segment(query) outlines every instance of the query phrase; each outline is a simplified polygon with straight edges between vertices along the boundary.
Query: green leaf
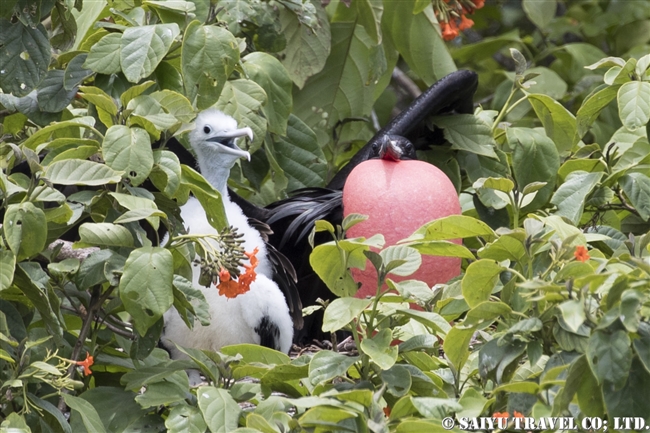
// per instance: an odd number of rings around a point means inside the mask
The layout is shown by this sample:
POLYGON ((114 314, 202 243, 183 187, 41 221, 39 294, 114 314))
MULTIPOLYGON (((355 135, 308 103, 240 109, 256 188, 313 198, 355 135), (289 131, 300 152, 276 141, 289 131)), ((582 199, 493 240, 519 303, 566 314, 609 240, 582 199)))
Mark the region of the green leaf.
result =
POLYGON ((253 81, 244 79, 227 81, 223 87, 222 96, 216 104, 216 108, 233 117, 240 122, 250 127, 254 133, 254 138, 249 149, 252 154, 259 148, 266 134, 266 121, 258 113, 258 112, 267 99, 267 95, 261 87, 253 81))
POLYGON ((122 226, 110 223, 85 223, 80 225, 79 230, 80 242, 86 245, 112 247, 132 247, 134 243, 133 237, 130 231, 126 228, 122 226))
POLYGON ((608 381, 614 389, 619 389, 624 386, 628 377, 632 361, 632 355, 631 342, 627 332, 620 330, 611 334, 601 331, 594 331, 589 339, 587 353, 587 357, 590 366, 599 383, 605 386, 608 381))
POLYGON ((216 103, 226 82, 239 60, 239 51, 237 42, 232 34, 227 30, 218 26, 203 26, 197 21, 192 21, 185 30, 181 52, 181 67, 184 80, 186 94, 191 102, 195 102, 198 109, 205 109, 216 103))
POLYGON ((317 23, 311 27, 301 24, 297 15, 285 8, 281 8, 280 15, 281 32, 286 38, 287 43, 285 50, 279 54, 282 62, 295 84, 302 89, 307 79, 323 69, 330 53, 331 34, 328 18, 324 8, 319 4, 314 4, 317 16, 317 23))
POLYGON ((468 266, 465 274, 463 277, 461 284, 463 296, 470 307, 474 307, 483 302, 488 300, 499 279, 499 275, 505 269, 496 262, 492 260, 481 259, 472 263, 468 266))
POLYGON ((80 397, 76 397, 66 393, 67 394, 62 394, 66 404, 74 411, 78 412, 82 419, 84 425, 88 431, 102 433, 106 431, 104 426, 95 408, 88 402, 80 397))
POLYGON ((578 137, 582 138, 586 133, 605 107, 613 100, 616 98, 618 92, 619 86, 608 86, 592 94, 586 99, 583 102, 576 115, 577 131, 578 137))
POLYGON ((287 122, 292 109, 293 102, 292 97, 292 82, 290 77, 283 65, 274 57, 268 54, 257 51, 249 54, 243 58, 243 65, 248 77, 262 87, 267 95, 266 102, 262 108, 262 110, 269 123, 269 131, 276 134, 285 135, 287 131, 287 122))
POLYGON ((191 168, 185 165, 181 165, 181 183, 189 188, 201 204, 205 211, 209 224, 218 231, 222 230, 226 227, 227 221, 221 197, 218 191, 197 172, 191 168))
POLYGON ((358 357, 354 357, 343 355, 329 351, 321 351, 314 355, 309 365, 309 379, 312 384, 316 385, 323 382, 340 376, 344 376, 349 368, 356 362, 358 361, 358 357))
POLYGON ((172 408, 165 422, 165 426, 169 432, 176 433, 203 433, 206 431, 207 427, 200 410, 196 407, 185 404, 179 404, 172 408))
POLYGON ((325 311, 323 319, 323 324, 322 328, 324 332, 334 332, 342 329, 361 314, 370 304, 371 300, 367 299, 347 298, 337 298, 328 305, 325 311))
POLYGON ((579 223, 583 213, 586 198, 594 189, 602 177, 604 173, 600 172, 593 173, 589 173, 582 171, 577 171, 570 174, 565 181, 556 191, 551 199, 551 203, 555 204, 558 208, 556 215, 564 216, 570 220, 576 225, 579 223))
POLYGON ((10 433, 31 433, 31 430, 23 416, 22 416, 15 412, 8 415, 3 421, 0 425, 0 431, 10 433))
POLYGON ((462 329, 455 325, 448 333, 443 344, 443 348, 446 356, 458 372, 460 370, 466 361, 469 355, 469 344, 475 331, 471 328, 466 329, 462 329))
POLYGON ((617 98, 620 119, 625 127, 629 130, 633 131, 646 125, 650 120, 650 82, 632 81, 622 85, 618 91, 617 98))
POLYGON ((426 241, 422 242, 412 242, 407 245, 413 248, 422 254, 435 256, 450 257, 458 257, 472 260, 475 258, 473 253, 464 246, 448 241, 426 241))
POLYGON ((149 136, 145 130, 137 127, 132 128, 122 125, 113 125, 107 131, 102 146, 102 153, 106 162, 107 166, 117 171, 124 171, 126 176, 130 181, 133 186, 139 185, 148 177, 153 165, 153 154, 151 148, 149 136))
POLYGON ((479 372, 483 380, 490 379, 494 380, 498 384, 505 383, 510 380, 510 376, 514 371, 514 369, 517 365, 516 360, 526 352, 526 344, 521 341, 517 340, 504 344, 499 344, 498 339, 493 339, 482 346, 479 352, 479 372))
POLYGON ((51 59, 51 49, 46 30, 42 24, 31 26, 24 25, 19 22, 11 23, 2 17, 0 24, 1 31, 0 36, 0 54, 3 59, 0 77, 0 86, 4 93, 9 93, 15 96, 23 96, 28 94, 37 87, 46 74, 51 59))
POLYGON ((419 268, 422 263, 421 255, 419 254, 417 250, 408 246, 400 245, 396 246, 390 246, 383 250, 379 253, 383 260, 383 262, 388 269, 392 261, 404 262, 391 269, 388 273, 400 276, 407 276, 412 274, 419 268))
POLYGON ((363 339, 360 345, 360 349, 371 358, 372 362, 376 364, 383 370, 387 370, 393 366, 397 360, 398 350, 398 346, 391 346, 392 341, 393 339, 391 329, 385 328, 370 338, 363 339))
POLYGON ((197 389, 197 394, 198 406, 202 414, 207 425, 212 433, 228 433, 234 431, 238 425, 238 421, 241 409, 237 403, 231 396, 227 390, 218 388, 211 386, 202 386, 197 389))
POLYGON ((302 89, 294 95, 294 113, 312 128, 333 127, 338 121, 348 117, 369 115, 374 101, 375 76, 381 75, 381 61, 370 62, 357 62, 361 58, 378 58, 384 60, 383 65, 385 69, 385 59, 380 47, 374 45, 363 28, 352 23, 332 23, 332 50, 322 71, 310 78, 302 89))
POLYGON ((4 216, 2 229, 7 243, 11 250, 16 256, 14 260, 18 262, 31 257, 39 253, 45 248, 47 236, 47 226, 45 214, 41 209, 36 207, 30 201, 18 204, 13 204, 9 205, 4 216))
POLYGON ((639 359, 642 363, 647 371, 650 373, 650 327, 647 323, 643 322, 639 326, 638 330, 639 338, 634 339, 633 343, 634 349, 637 354, 639 359))
POLYGON ((489 326, 498 318, 509 314, 513 311, 508 305, 502 302, 486 301, 480 303, 467 312, 466 319, 463 323, 464 326, 470 326, 474 329, 484 329, 489 326))
POLYGON ((477 117, 469 114, 460 114, 452 116, 443 116, 435 117, 432 121, 436 126, 444 129, 444 136, 452 145, 452 149, 456 149, 495 159, 499 159, 494 150, 495 145, 490 128, 487 124, 477 117))
POLYGON ((252 344, 240 344, 236 345, 226 346, 220 350, 221 353, 232 356, 241 355, 244 362, 251 363, 260 363, 270 365, 279 365, 288 364, 291 359, 285 354, 272 349, 252 344))
MULTIPOLYGON (((650 402, 646 397, 645 391, 650 385, 650 375, 645 369, 639 360, 635 358, 632 362, 628 379, 624 387, 618 390, 608 388, 606 392, 602 392, 600 387, 591 387, 592 393, 597 393, 602 395, 607 412, 609 417, 623 417, 627 414, 633 413, 638 416, 634 422, 641 421, 639 418, 644 418, 645 426, 650 424, 648 413, 650 413, 650 402)), ((587 397, 591 397, 590 403, 597 398, 592 395, 587 394, 587 397)), ((591 416, 600 416, 603 412, 601 408, 601 411, 591 416)), ((598 404, 592 404, 596 410, 598 404)), ((640 425, 639 431, 643 431, 643 427, 640 425)))
POLYGON ((407 394, 411 386, 412 379, 408 369, 399 364, 395 364, 389 369, 382 371, 380 374, 382 380, 387 387, 387 391, 395 397, 401 397, 407 394))
POLYGON ((584 310, 585 308, 581 301, 575 300, 568 300, 557 306, 565 322, 572 332, 573 331, 575 334, 586 319, 585 311, 584 310))
MULTIPOLYGON (((344 261, 344 257, 338 247, 332 243, 327 243, 315 247, 309 257, 310 264, 316 273, 332 292, 338 296, 352 296, 358 289, 357 285, 347 271, 348 265, 344 261)), ((364 251, 369 248, 360 245, 359 250, 364 251)))
MULTIPOLYGON (((191 122, 194 118, 194 111, 188 99, 183 95, 171 90, 161 90, 148 95, 153 98, 163 107, 165 111, 172 115, 181 122, 191 122)), ((153 84, 156 82, 150 82, 153 84)))
POLYGON ((420 228, 412 235, 403 241, 437 240, 441 240, 465 238, 480 236, 480 237, 491 238, 495 236, 494 232, 488 225, 477 219, 472 217, 460 215, 447 216, 426 224, 420 228))
MULTIPOLYGON (((576 118, 562 105, 550 96, 539 94, 531 94, 526 96, 541 121, 545 129, 546 135, 554 141, 559 153, 569 152, 578 141, 576 118)), ((530 2, 533 3, 547 3, 545 2, 530 2)))
POLYGON ((644 174, 635 172, 624 175, 618 182, 629 199, 642 218, 647 221, 650 217, 650 178, 644 174))
POLYGON ((327 174, 327 165, 324 154, 320 147, 315 133, 295 115, 291 114, 288 121, 286 136, 273 135, 273 147, 275 158, 284 171, 288 181, 287 190, 291 190, 324 185, 327 174))
POLYGON ((148 328, 158 321, 173 303, 172 283, 173 275, 173 259, 170 251, 160 247, 144 247, 133 250, 128 257, 124 266, 124 271, 119 284, 119 294, 126 310, 135 320, 135 328, 141 336, 145 335, 148 328))
POLYGON ((477 189, 482 188, 493 189, 507 194, 511 192, 514 188, 514 183, 510 179, 504 178, 499 177, 499 178, 490 177, 488 178, 480 178, 473 183, 473 188, 477 189))
POLYGON ((83 161, 71 159, 54 162, 46 167, 44 177, 50 182, 55 184, 97 186, 107 184, 119 183, 122 177, 121 173, 112 169, 106 165, 90 161, 83 161))
POLYGON ((428 397, 413 397, 412 402, 415 407, 423 417, 440 419, 456 411, 462 410, 462 406, 454 399, 448 399, 428 397))
POLYGON ((546 29, 555 16, 557 5, 556 0, 539 1, 535 0, 522 0, 522 7, 527 17, 539 28, 543 30, 546 29))
POLYGON ((93 104, 98 108, 100 108, 108 113, 113 116, 117 116, 118 108, 113 99, 109 95, 99 88, 92 86, 82 86, 78 89, 81 91, 80 96, 84 99, 93 104))
POLYGON ((127 79, 133 83, 137 83, 142 79, 148 77, 162 60, 169 50, 175 39, 179 36, 180 32, 178 25, 174 23, 162 24, 142 26, 127 28, 122 35, 120 43, 120 62, 122 71, 127 79))
POLYGON ((177 192, 180 186, 182 173, 179 159, 174 153, 166 150, 155 150, 153 153, 153 166, 149 176, 154 186, 164 193, 166 196, 171 197, 177 192))
POLYGON ((555 144, 545 135, 535 130, 524 128, 508 128, 506 132, 508 143, 513 150, 512 157, 513 174, 518 185, 524 186, 534 182, 547 182, 546 186, 538 191, 534 199, 525 209, 534 210, 545 204, 553 193, 555 182, 560 165, 560 158, 555 144))
POLYGON ((63 111, 73 99, 77 92, 77 87, 70 90, 64 89, 64 77, 65 71, 61 70, 50 70, 38 86, 37 99, 40 110, 53 113, 63 111))
POLYGON ((109 33, 92 46, 83 66, 98 73, 105 74, 113 74, 121 71, 121 67, 120 62, 122 33, 109 33))
POLYGON ((439 26, 434 14, 432 7, 426 7, 421 14, 413 15, 416 0, 404 0, 406 1, 384 3, 384 12, 382 18, 382 27, 406 62, 412 71, 429 86, 439 79, 456 70, 455 65, 439 31, 439 26), (434 57, 431 53, 437 53, 434 57))
POLYGON ((6 250, 0 250, 0 292, 10 287, 14 277, 14 271, 16 263, 16 259, 15 255, 12 251, 6 250))
POLYGON ((490 259, 498 261, 509 260, 520 262, 526 257, 526 252, 523 241, 516 236, 502 235, 495 241, 480 249, 477 254, 480 259, 490 259))

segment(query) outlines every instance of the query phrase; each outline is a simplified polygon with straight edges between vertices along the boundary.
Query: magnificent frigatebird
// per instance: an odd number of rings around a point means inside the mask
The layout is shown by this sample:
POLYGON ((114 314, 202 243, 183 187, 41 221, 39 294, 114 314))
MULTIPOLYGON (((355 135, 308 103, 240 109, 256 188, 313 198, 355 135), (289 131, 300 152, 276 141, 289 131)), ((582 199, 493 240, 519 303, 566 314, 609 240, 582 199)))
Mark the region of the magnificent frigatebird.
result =
MULTIPOLYGON (((477 74, 471 71, 461 70, 450 74, 435 83, 418 97, 404 110, 377 133, 330 181, 324 188, 318 187, 307 188, 296 191, 288 198, 269 204, 265 209, 251 203, 229 189, 229 198, 239 206, 247 217, 262 224, 257 227, 267 227, 261 231, 267 236, 268 244, 279 251, 278 257, 287 258, 295 270, 297 278, 297 289, 303 306, 315 305, 317 299, 329 300, 335 297, 315 273, 309 263, 309 255, 312 248, 307 240, 316 220, 325 219, 335 225, 342 223, 342 190, 348 175, 359 163, 378 156, 379 150, 386 137, 391 135, 405 137, 405 141, 399 141, 401 146, 410 141, 416 150, 426 150, 430 145, 442 142, 439 135, 427 128, 426 121, 430 116, 460 113, 470 115, 473 111, 473 96, 478 84, 477 74)), ((295 327, 294 342, 305 343, 314 338, 329 338, 321 332, 322 312, 317 312, 304 318, 304 325, 295 327)), ((183 164, 195 165, 195 159, 181 144, 171 139, 167 144, 168 148, 176 153, 183 164)), ((291 279, 286 277, 279 287, 290 286, 291 279)), ((316 244, 330 239, 316 236, 316 244)), ((410 149, 407 153, 411 158, 413 153, 410 149)), ((291 289, 284 293, 293 293, 291 289)), ((295 315, 294 322, 299 323, 295 315)))
MULTIPOLYGON (((221 194, 228 223, 243 235, 243 247, 250 255, 256 275, 248 291, 233 298, 221 296, 215 287, 203 287, 199 282, 201 270, 198 264, 193 265, 193 286, 202 290, 207 302, 210 315, 210 326, 197 326, 190 330, 173 308, 164 315, 165 325, 161 339, 162 345, 168 349, 174 359, 182 355, 171 342, 182 346, 216 351, 225 345, 243 343, 260 344, 287 353, 291 348, 294 326, 289 309, 289 303, 300 319, 300 304, 297 294, 290 293, 284 294, 273 280, 275 272, 271 255, 260 231, 251 225, 239 206, 230 200, 227 188, 227 180, 233 165, 239 158, 250 158, 249 153, 239 148, 236 143, 237 138, 247 136, 253 138, 251 128, 238 128, 233 118, 215 109, 210 109, 200 113, 195 122, 195 128, 189 135, 189 141, 196 154, 201 173, 221 194)), ((210 224, 202 206, 196 198, 192 197, 181 208, 181 216, 189 234, 218 234, 210 224)))

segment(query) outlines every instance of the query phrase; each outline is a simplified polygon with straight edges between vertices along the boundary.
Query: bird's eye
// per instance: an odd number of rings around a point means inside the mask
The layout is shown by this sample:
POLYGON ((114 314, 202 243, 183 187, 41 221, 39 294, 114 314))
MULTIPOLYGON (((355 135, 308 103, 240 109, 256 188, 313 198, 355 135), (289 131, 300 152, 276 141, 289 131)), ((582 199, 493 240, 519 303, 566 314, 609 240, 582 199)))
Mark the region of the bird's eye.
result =
POLYGON ((205 125, 203 129, 204 133, 208 134, 212 131, 211 130, 210 126, 205 125))

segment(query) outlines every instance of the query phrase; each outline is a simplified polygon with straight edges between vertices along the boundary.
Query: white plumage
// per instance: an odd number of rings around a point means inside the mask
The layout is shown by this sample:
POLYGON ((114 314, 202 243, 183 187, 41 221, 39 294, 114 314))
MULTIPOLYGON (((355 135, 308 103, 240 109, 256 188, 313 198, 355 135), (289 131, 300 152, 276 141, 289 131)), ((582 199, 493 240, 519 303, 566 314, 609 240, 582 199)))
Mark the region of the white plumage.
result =
MULTIPOLYGON (((227 188, 227 181, 231 168, 240 157, 250 158, 249 154, 236 146, 235 141, 238 137, 247 136, 252 139, 251 128, 238 129, 235 119, 215 109, 209 109, 199 114, 195 122, 195 128, 190 134, 190 143, 196 153, 202 175, 221 193, 228 223, 237 229, 243 236, 245 251, 250 252, 257 248, 259 262, 256 269, 257 276, 249 291, 232 299, 220 296, 215 286, 205 287, 199 284, 200 269, 198 265, 193 266, 193 286, 202 290, 209 306, 211 321, 210 326, 202 326, 197 321, 193 330, 189 330, 174 308, 165 313, 165 327, 161 340, 170 351, 172 358, 180 358, 181 354, 169 340, 181 346, 215 351, 226 345, 245 343, 260 344, 265 343, 275 349, 286 353, 290 350, 293 336, 293 324, 285 298, 276 283, 272 281, 273 271, 267 256, 266 246, 259 232, 250 226, 240 207, 230 200, 227 188)), ((181 216, 190 234, 216 234, 216 230, 209 224, 205 212, 197 199, 192 196, 181 209, 181 216)))

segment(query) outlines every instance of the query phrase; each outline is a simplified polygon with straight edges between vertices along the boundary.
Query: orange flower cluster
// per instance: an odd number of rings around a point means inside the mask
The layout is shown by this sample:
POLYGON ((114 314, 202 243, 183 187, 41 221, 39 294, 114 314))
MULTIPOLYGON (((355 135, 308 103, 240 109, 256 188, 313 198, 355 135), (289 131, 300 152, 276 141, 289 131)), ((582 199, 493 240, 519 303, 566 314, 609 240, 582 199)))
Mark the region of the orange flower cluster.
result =
POLYGON ((469 19, 466 15, 471 14, 477 9, 483 8, 485 0, 444 0, 445 5, 439 4, 433 7, 436 9, 436 15, 440 23, 443 40, 450 41, 458 36, 459 32, 471 28, 474 24, 473 20, 469 19))
POLYGON ((257 266, 259 261, 256 255, 259 251, 257 247, 250 253, 244 253, 249 259, 251 265, 244 265, 245 271, 237 280, 232 280, 229 272, 227 269, 221 268, 219 275, 219 279, 220 281, 217 287, 221 296, 225 296, 230 299, 234 298, 249 291, 250 289, 250 284, 255 281, 256 277, 255 269, 257 266))
POLYGON ((83 368, 84 376, 88 376, 88 375, 92 374, 92 372, 90 368, 93 364, 94 362, 94 357, 92 356, 87 352, 85 361, 76 361, 76 365, 78 365, 82 367, 83 368))
POLYGON ((577 260, 581 262, 585 262, 589 260, 590 256, 586 247, 581 245, 578 245, 575 250, 574 255, 576 259, 577 260))

